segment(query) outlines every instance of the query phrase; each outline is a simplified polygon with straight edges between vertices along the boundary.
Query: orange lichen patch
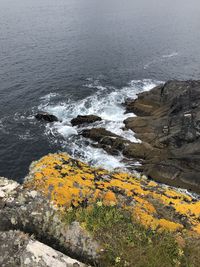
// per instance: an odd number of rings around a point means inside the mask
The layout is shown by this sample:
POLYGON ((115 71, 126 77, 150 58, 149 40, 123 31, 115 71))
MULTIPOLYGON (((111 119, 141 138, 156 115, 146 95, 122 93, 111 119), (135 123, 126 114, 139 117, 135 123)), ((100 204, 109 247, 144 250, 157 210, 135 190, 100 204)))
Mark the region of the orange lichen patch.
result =
POLYGON ((170 231, 179 231, 183 228, 182 221, 187 226, 187 230, 193 232, 200 234, 200 201, 195 200, 190 196, 186 194, 169 187, 163 186, 147 179, 139 179, 128 173, 111 172, 101 169, 91 167, 84 163, 71 158, 65 153, 59 153, 57 154, 49 154, 31 165, 29 176, 26 179, 24 186, 29 188, 38 190, 46 196, 63 210, 67 209, 71 206, 76 207, 83 205, 84 207, 97 202, 107 205, 119 205, 120 207, 132 212, 136 219, 143 225, 152 229, 164 229, 170 231))
POLYGON ((158 227, 158 222, 156 218, 152 215, 143 210, 141 207, 137 206, 134 209, 133 215, 133 219, 135 219, 140 223, 146 228, 150 228, 154 230, 158 227))
POLYGON ((183 227, 184 226, 178 223, 173 222, 165 219, 159 219, 158 222, 159 227, 164 230, 167 230, 171 232, 176 232, 174 231, 181 230, 183 227))
POLYGON ((181 224, 170 221, 166 219, 160 219, 155 217, 151 214, 144 211, 141 207, 137 206, 134 209, 133 218, 136 218, 137 221, 141 223, 144 227, 149 228, 153 229, 151 230, 155 230, 157 229, 160 231, 167 231, 174 232, 182 229, 184 227, 181 224))
POLYGON ((192 201, 192 198, 188 195, 181 193, 171 189, 167 188, 164 193, 165 195, 165 196, 176 199, 182 199, 182 200, 184 199, 186 201, 192 201))
POLYGON ((158 184, 156 182, 152 181, 151 180, 148 184, 149 187, 156 187, 158 184))
POLYGON ((156 211, 156 210, 154 206, 148 201, 142 198, 135 196, 134 199, 135 200, 140 204, 141 208, 142 208, 147 212, 152 214, 157 212, 156 211))
POLYGON ((167 207, 168 206, 172 207, 177 214, 183 216, 183 218, 187 219, 188 224, 190 224, 192 228, 195 224, 197 227, 200 223, 200 201, 196 201, 189 196, 171 189, 167 189, 167 190, 160 192, 154 192, 151 194, 152 198, 163 204, 167 207))
POLYGON ((106 205, 116 205, 117 203, 117 199, 115 195, 116 194, 111 191, 109 191, 105 193, 103 197, 103 203, 106 205))
POLYGON ((200 235, 200 224, 197 224, 196 226, 192 228, 193 231, 200 235))
POLYGON ((187 203, 189 204, 182 203, 178 204, 180 205, 176 204, 175 207, 176 211, 179 213, 184 215, 189 214, 190 216, 194 216, 195 218, 199 218, 200 214, 200 202, 195 202, 197 203, 187 203))

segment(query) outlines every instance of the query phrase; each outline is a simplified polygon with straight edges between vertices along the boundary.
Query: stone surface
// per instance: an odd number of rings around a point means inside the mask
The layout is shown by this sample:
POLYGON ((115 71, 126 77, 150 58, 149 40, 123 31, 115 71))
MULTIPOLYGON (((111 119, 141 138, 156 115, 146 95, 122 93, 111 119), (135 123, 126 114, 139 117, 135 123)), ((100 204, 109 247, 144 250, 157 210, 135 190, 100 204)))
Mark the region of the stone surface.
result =
POLYGON ((102 120, 99 116, 93 115, 78 115, 77 117, 71 120, 71 124, 74 126, 84 124, 88 124, 93 123, 97 121, 101 121, 102 120))
POLYGON ((92 145, 98 148, 102 148, 108 153, 112 155, 118 155, 122 153, 124 156, 133 160, 138 161, 152 157, 152 153, 154 153, 154 149, 153 148, 150 144, 146 142, 140 143, 133 143, 126 139, 102 128, 94 128, 90 129, 84 129, 81 133, 84 137, 89 138, 94 141, 97 142, 92 145))
MULTIPOLYGON (((199 140, 200 132, 200 107, 199 103, 200 99, 200 81, 170 81, 162 85, 158 86, 150 91, 139 94, 137 99, 133 101, 129 100, 126 104, 128 112, 133 112, 139 117, 129 118, 124 121, 126 128, 132 130, 136 133, 136 137, 149 144, 152 149, 152 157, 143 162, 143 171, 150 177, 158 181, 187 188, 200 193, 200 180, 199 176, 200 170, 200 144, 199 140)), ((149 148, 146 149, 146 153, 149 153, 149 148)))
POLYGON ((19 188, 19 184, 16 182, 3 177, 0 177, 0 199, 3 198, 8 197, 10 193, 13 193, 15 189, 17 189, 18 186, 19 188))
POLYGON ((4 232, 0 232, 0 266, 3 267, 36 267, 86 267, 89 265, 86 265, 65 255, 62 253, 36 240, 23 232, 14 230, 4 232))
POLYGON ((37 120, 47 122, 54 122, 59 121, 57 117, 54 115, 44 112, 41 112, 37 114, 36 113, 35 117, 37 120))
POLYGON ((102 128, 94 128, 90 129, 86 129, 81 132, 81 136, 82 135, 87 138, 89 138, 94 141, 98 143, 94 144, 95 147, 102 148, 110 154, 115 155, 119 154, 125 147, 125 146, 129 144, 130 142, 115 134, 102 128))
POLYGON ((55 206, 51 204, 47 197, 42 196, 41 193, 31 189, 27 189, 21 185, 16 186, 16 182, 2 178, 0 178, 1 189, 3 188, 5 194, 3 198, 0 198, 0 231, 7 231, 15 229, 34 235, 37 239, 50 246, 70 256, 84 261, 85 262, 95 262, 99 255, 100 248, 98 244, 77 222, 73 222, 71 225, 67 225, 63 218, 61 213, 55 206), (8 192, 5 192, 5 187, 8 187, 8 192))

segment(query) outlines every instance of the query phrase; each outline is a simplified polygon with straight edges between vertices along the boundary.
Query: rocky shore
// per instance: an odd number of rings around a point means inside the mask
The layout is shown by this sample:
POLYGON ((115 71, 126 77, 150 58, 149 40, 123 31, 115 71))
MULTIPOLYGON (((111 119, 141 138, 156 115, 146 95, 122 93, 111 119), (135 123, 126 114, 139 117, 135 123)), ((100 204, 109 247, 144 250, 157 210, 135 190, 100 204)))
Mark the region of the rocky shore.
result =
POLYGON ((125 121, 126 128, 133 130, 138 138, 150 145, 151 149, 151 157, 144 161, 143 166, 143 171, 150 177, 158 181, 181 187, 185 187, 193 191, 200 192, 200 181, 199 177, 200 169, 200 144, 199 140, 200 134, 200 108, 199 104, 200 96, 200 81, 170 81, 165 84, 157 87, 150 91, 140 94, 137 100, 128 102, 126 104, 128 112, 134 112, 138 117, 134 118, 130 118, 125 121))
MULTIPOLYGON (((176 187, 186 188, 196 192, 200 192, 199 165, 200 108, 198 104, 200 97, 200 81, 170 81, 138 96, 136 100, 127 100, 124 104, 128 113, 134 113, 138 117, 130 117, 124 121, 125 129, 131 129, 142 142, 134 143, 105 129, 89 127, 81 131, 81 135, 92 140, 94 146, 102 148, 112 155, 123 154, 125 158, 133 161, 138 161, 142 164, 134 168, 140 173, 125 173, 118 170, 112 172, 102 169, 93 167, 72 158, 66 153, 50 154, 31 164, 29 173, 22 184, 0 177, 0 266, 5 267, 30 266, 39 267, 55 266, 62 267, 85 267, 89 266, 110 267, 148 267, 152 266, 157 267, 200 266, 200 202, 198 197, 176 187)), ((94 124, 102 118, 93 115, 89 116, 79 116, 71 122, 74 125, 94 124)), ((47 113, 40 115, 39 120, 49 121, 58 120, 47 113)))
POLYGON ((156 181, 183 188, 199 193, 200 191, 200 181, 199 177, 200 169, 200 145, 199 141, 200 131, 200 81, 170 81, 162 85, 158 86, 150 91, 139 94, 137 100, 127 100, 124 104, 128 113, 134 113, 137 117, 130 117, 124 121, 125 129, 130 129, 135 133, 135 137, 142 141, 141 143, 133 143, 102 128, 95 128, 83 130, 81 134, 85 137, 89 138, 95 142, 94 146, 103 148, 109 153, 114 155, 122 153, 126 157, 132 160, 140 160, 141 166, 136 168, 150 178, 156 181))

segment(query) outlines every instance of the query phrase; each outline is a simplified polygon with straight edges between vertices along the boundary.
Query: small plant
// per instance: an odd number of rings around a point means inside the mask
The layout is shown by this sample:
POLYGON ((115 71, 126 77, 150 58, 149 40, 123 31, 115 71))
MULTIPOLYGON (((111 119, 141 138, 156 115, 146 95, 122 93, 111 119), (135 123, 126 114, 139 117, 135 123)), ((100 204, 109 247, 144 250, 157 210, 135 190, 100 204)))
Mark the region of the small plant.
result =
POLYGON ((172 234, 166 232, 162 233, 146 229, 132 220, 131 214, 114 206, 109 206, 99 205, 97 201, 95 205, 84 208, 79 208, 68 211, 64 218, 70 223, 75 220, 80 222, 83 227, 87 230, 104 246, 105 252, 104 256, 101 260, 99 267, 135 267, 133 266, 142 267, 176 267, 180 266, 183 256, 183 250, 180 254, 180 248, 172 234))

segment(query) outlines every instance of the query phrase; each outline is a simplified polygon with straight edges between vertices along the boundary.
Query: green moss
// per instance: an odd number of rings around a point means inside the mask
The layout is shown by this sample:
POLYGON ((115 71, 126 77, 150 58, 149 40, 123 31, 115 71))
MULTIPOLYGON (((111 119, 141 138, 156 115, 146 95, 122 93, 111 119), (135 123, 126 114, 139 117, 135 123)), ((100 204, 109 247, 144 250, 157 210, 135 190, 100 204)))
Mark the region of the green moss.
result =
POLYGON ((99 267, 123 267, 127 266, 131 267, 135 266, 140 267, 161 267, 180 266, 183 256, 182 250, 180 248, 171 233, 160 233, 146 229, 137 223, 134 223, 130 214, 116 207, 112 207, 101 205, 95 205, 85 208, 79 208, 68 211, 65 219, 69 223, 76 220, 80 222, 103 246, 105 250, 104 256, 101 260, 99 267))

